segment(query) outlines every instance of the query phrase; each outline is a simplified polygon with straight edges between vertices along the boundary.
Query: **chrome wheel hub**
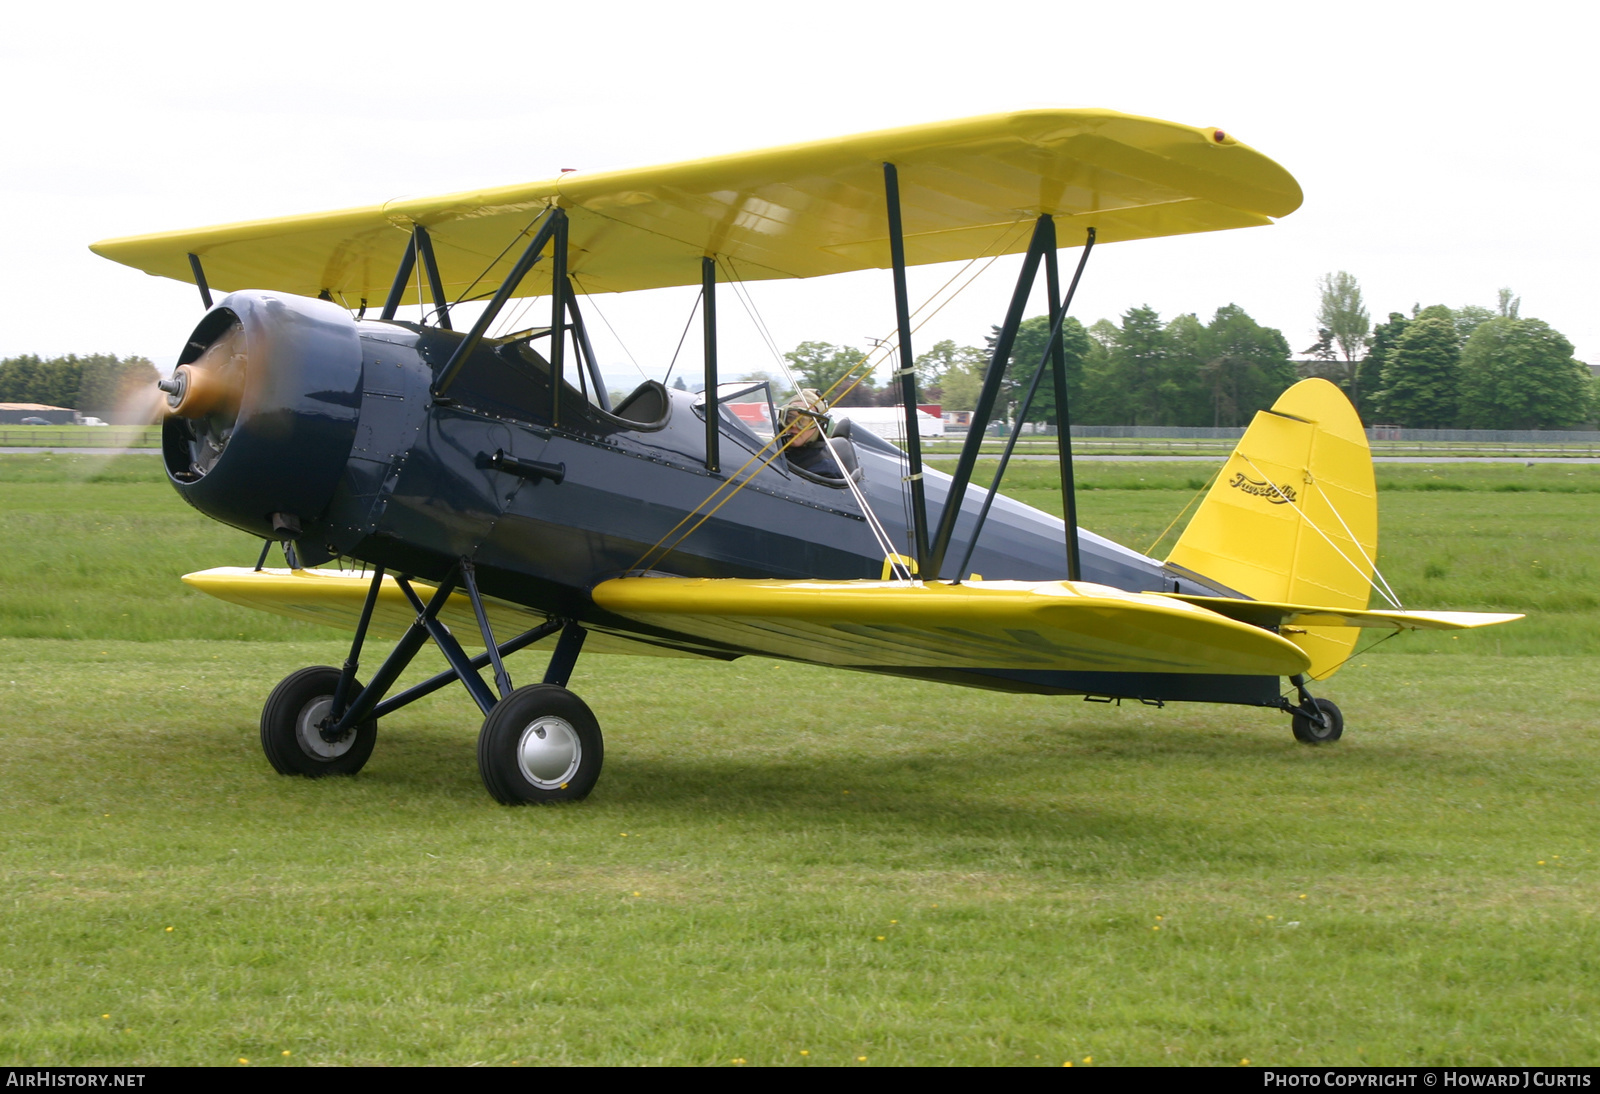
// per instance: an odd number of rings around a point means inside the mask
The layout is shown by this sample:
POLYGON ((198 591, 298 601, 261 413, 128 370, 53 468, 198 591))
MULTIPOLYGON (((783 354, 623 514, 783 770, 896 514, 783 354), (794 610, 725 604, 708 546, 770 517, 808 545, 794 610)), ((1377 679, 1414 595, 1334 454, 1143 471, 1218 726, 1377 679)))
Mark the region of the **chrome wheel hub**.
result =
POLYGON ((532 785, 544 790, 560 789, 576 774, 582 759, 582 745, 574 728, 564 719, 553 716, 543 716, 528 724, 521 733, 516 752, 519 770, 532 785))

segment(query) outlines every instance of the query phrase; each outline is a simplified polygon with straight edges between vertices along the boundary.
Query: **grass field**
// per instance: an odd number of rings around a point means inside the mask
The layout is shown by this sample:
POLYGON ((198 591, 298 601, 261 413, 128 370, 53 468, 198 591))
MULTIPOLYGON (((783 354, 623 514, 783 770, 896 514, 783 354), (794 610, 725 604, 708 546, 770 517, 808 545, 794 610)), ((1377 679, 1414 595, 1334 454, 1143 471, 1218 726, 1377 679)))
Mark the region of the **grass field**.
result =
MULTIPOLYGON (((1530 621, 1458 638, 1405 636, 1377 647, 1325 686, 1347 713, 1347 738, 1330 748, 1296 746, 1281 715, 1227 707, 1111 708, 1055 698, 1007 696, 766 662, 724 665, 595 656, 581 661, 573 682, 608 729, 606 773, 589 801, 569 807, 511 810, 492 804, 475 774, 476 709, 454 688, 384 721, 374 759, 357 779, 312 782, 276 777, 259 754, 255 724, 264 694, 292 668, 343 659, 338 635, 205 600, 175 581, 187 569, 254 561, 254 545, 185 508, 148 458, 0 456, 0 815, 6 847, 0 862, 0 1060, 8 1064, 651 1063, 761 1064, 1600 1063, 1600 857, 1595 834, 1600 762, 1593 655, 1600 640, 1600 468, 1383 468, 1383 569, 1410 605, 1530 611, 1530 621)), ((1087 526, 1142 549, 1161 532, 1215 465, 1101 465, 1084 469, 1080 509, 1087 526)), ((1031 464, 1008 477, 1017 496, 1052 509, 1050 469, 1031 464)), ((519 681, 540 670, 532 653, 511 660, 519 681)))

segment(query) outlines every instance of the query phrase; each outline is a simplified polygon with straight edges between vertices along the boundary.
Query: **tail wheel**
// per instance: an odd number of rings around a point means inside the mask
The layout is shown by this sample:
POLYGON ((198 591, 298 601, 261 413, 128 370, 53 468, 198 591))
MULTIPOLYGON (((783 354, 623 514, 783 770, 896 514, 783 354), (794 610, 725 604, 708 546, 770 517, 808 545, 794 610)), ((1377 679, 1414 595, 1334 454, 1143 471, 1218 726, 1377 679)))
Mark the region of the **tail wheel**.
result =
POLYGON ((599 776, 603 759, 603 740, 598 721, 584 702, 567 689, 551 684, 538 684, 517 689, 491 709, 480 732, 478 755, 480 772, 490 795, 503 804, 514 805, 579 800, 590 794, 599 776))
POLYGON ((1294 712, 1292 720, 1292 731, 1296 739, 1302 743, 1314 745, 1337 741, 1342 736, 1343 718, 1338 706, 1328 699, 1316 698, 1311 700, 1311 705, 1320 717, 1321 725, 1303 708, 1294 712))
MULTIPOLYGON (((279 774, 312 777, 355 774, 365 765, 375 746, 377 720, 371 718, 330 740, 322 729, 332 713, 333 698, 341 673, 334 667, 316 666, 298 670, 282 680, 267 698, 261 717, 261 744, 270 763, 279 774)), ((360 683, 353 683, 351 696, 360 693, 360 683)))

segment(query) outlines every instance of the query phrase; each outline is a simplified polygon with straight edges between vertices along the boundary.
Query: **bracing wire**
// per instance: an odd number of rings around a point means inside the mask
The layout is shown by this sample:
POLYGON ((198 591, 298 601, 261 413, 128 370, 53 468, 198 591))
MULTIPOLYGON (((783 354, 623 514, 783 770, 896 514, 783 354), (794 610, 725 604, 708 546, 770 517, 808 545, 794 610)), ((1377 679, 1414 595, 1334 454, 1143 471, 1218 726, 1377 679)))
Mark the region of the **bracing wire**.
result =
MULTIPOLYGON (((764 469, 769 466, 793 444, 795 436, 791 435, 788 440, 778 445, 779 433, 761 446, 749 460, 715 488, 712 492, 656 541, 628 570, 635 571, 642 569, 642 564, 709 503, 726 489, 727 494, 662 551, 655 561, 663 559, 703 524, 764 469), (761 464, 742 481, 738 477, 759 460, 761 464), (761 455, 776 444, 772 454, 763 459, 761 455)), ((862 377, 858 377, 840 394, 841 398, 860 384, 862 377)), ((829 388, 830 392, 842 382, 842 378, 829 388)))
MULTIPOLYGON (((1401 632, 1401 628, 1395 628, 1382 637, 1375 640, 1362 649, 1354 652, 1348 657, 1331 667, 1320 675, 1306 674, 1310 679, 1316 681, 1325 680, 1336 671, 1348 665, 1353 661, 1393 638, 1397 637, 1401 632)), ((1287 690, 1281 693, 1284 698, 1291 693, 1287 690)))
POLYGON ((469 299, 469 295, 473 290, 505 256, 518 241, 528 234, 529 230, 550 212, 550 206, 544 206, 522 231, 512 236, 506 245, 473 280, 453 303, 452 308, 469 299))
POLYGON ((516 310, 509 316, 498 321, 496 325, 504 334, 521 329, 520 324, 522 320, 542 297, 538 296, 531 296, 524 299, 516 310))
POLYGON ((981 261, 985 264, 970 277, 930 314, 917 324, 914 330, 918 329, 939 310, 962 293, 979 276, 1008 251, 1010 244, 1020 241, 1022 232, 1018 230, 1024 219, 1020 217, 1000 231, 988 248, 962 265, 946 282, 926 298, 909 316, 914 319, 959 278, 975 264, 981 261), (984 256, 996 243, 1000 244, 999 248, 985 260, 984 256))
MULTIPOLYGON (((725 480, 646 550, 629 570, 638 572, 652 555, 657 555, 651 564, 658 563, 674 550, 788 448, 794 437, 778 446, 776 435, 742 466, 725 480), (726 490, 726 495, 696 520, 694 516, 726 490), (745 477, 739 478, 758 459, 760 466, 745 477), (762 460, 762 453, 776 444, 772 454, 762 460), (673 538, 692 519, 694 524, 673 538)), ((913 334, 919 330, 965 290, 1007 252, 1007 242, 1022 221, 1021 216, 996 236, 991 246, 998 249, 986 258, 981 254, 969 260, 911 314, 919 315, 930 306, 935 298, 975 265, 982 262, 958 287, 912 327, 913 334)), ((866 353, 820 395, 833 406, 852 391, 892 353, 898 353, 898 331, 892 339, 886 337, 866 353), (849 381, 842 391, 834 392, 849 381)), ((680 351, 688 330, 687 323, 679 344, 680 351)))
POLYGON ((773 335, 756 305, 744 281, 739 277, 731 259, 720 255, 718 261, 727 268, 728 278, 726 283, 730 284, 761 339, 771 354, 790 388, 798 388, 788 362, 780 350, 773 335))
POLYGON ((728 494, 664 549, 654 561, 660 562, 739 491, 747 483, 785 452, 793 442, 794 436, 777 446, 771 455, 762 460, 762 454, 778 442, 776 434, 773 439, 768 441, 748 460, 665 533, 628 568, 629 572, 642 570, 646 561, 681 528, 696 516, 701 508, 708 504, 724 490, 728 490, 728 494), (739 481, 739 476, 758 460, 762 463, 744 481, 739 481))
POLYGON ((1391 602, 1398 608, 1400 604, 1398 596, 1393 591, 1386 579, 1377 566, 1375 561, 1367 553, 1342 516, 1339 510, 1324 488, 1321 492, 1324 501, 1332 512, 1364 561, 1371 567, 1375 576, 1388 592, 1391 602))
POLYGON ((1149 557, 1153 557, 1153 552, 1167 535, 1184 517, 1199 498, 1210 488, 1226 465, 1224 461, 1186 503, 1180 511, 1143 553, 1149 557))
POLYGON ((586 298, 586 306, 592 309, 606 327, 630 361, 643 378, 648 379, 647 375, 618 333, 600 309, 594 297, 582 284, 576 274, 571 274, 571 279, 582 291, 586 298))
MULTIPOLYGON (((913 580, 913 575, 907 566, 896 559, 897 552, 893 543, 851 475, 846 470, 832 439, 823 432, 820 436, 843 475, 844 482, 853 496, 885 556, 886 561, 908 582, 913 580)), ((820 432, 823 424, 819 422, 818 427, 820 432)))
POLYGON ((695 297, 695 303, 691 308, 687 318, 686 323, 666 373, 662 381, 664 385, 671 375, 690 328, 703 300, 704 289, 695 297))
POLYGON ((1386 589, 1387 581, 1380 586, 1340 549, 1331 537, 1325 532, 1305 513, 1304 509, 1291 499, 1243 452, 1238 453, 1271 487, 1273 491, 1299 515, 1304 522, 1321 536, 1335 552, 1396 610, 1404 610, 1402 604, 1386 589))

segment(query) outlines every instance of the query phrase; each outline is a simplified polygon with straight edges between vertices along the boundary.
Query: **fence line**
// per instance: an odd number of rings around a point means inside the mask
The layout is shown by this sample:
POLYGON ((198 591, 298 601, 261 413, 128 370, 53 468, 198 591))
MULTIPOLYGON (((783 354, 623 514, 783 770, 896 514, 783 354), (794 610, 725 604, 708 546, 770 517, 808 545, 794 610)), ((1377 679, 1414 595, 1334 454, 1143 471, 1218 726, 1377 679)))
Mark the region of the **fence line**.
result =
POLYGON ((68 426, 61 427, 39 426, 23 426, 10 428, 0 428, 0 447, 116 448, 156 448, 160 446, 159 431, 144 427, 129 428, 68 426))
MULTIPOLYGON (((1375 425, 1364 430, 1370 442, 1388 441, 1421 443, 1545 444, 1600 445, 1600 430, 1507 430, 1417 429, 1375 425)), ((1073 425, 1071 431, 1072 438, 1095 439, 1218 440, 1237 441, 1245 433, 1245 427, 1217 427, 1073 425)), ((1030 423, 1023 430, 1023 435, 1056 436, 1056 426, 1030 423)), ((947 431, 959 432, 961 427, 947 425, 947 431)))

